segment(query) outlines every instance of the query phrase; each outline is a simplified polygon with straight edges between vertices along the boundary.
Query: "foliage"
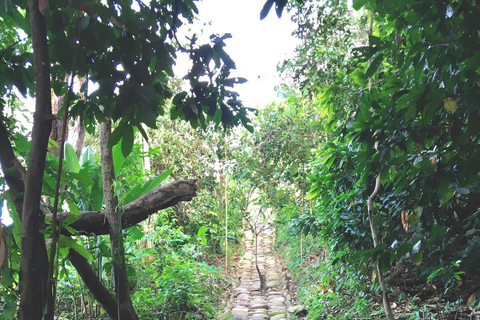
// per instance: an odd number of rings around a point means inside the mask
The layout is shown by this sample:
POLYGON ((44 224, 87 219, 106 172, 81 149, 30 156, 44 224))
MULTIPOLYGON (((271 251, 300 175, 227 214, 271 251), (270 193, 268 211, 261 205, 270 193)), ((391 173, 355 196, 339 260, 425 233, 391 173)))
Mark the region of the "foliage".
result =
MULTIPOLYGON (((332 273, 337 267, 352 268, 381 261, 384 273, 407 262, 413 266, 413 275, 467 297, 480 289, 479 285, 465 286, 466 281, 478 283, 478 227, 479 198, 478 133, 479 111, 478 63, 479 35, 478 24, 472 23, 480 12, 474 1, 441 2, 391 1, 354 1, 352 11, 346 1, 327 1, 296 2, 294 20, 298 25, 297 35, 303 41, 295 58, 283 64, 282 71, 295 82, 284 86, 286 92, 298 92, 300 98, 299 107, 308 102, 323 121, 316 122, 316 130, 324 133, 326 142, 317 143, 309 164, 311 188, 308 198, 313 201, 313 214, 306 214, 298 209, 299 202, 290 198, 277 219, 294 236, 306 232, 326 250, 332 273), (381 189, 375 200, 374 217, 383 244, 373 250, 368 225, 367 198, 373 192, 376 175, 381 175, 381 189), (370 12, 373 18, 373 34, 368 36, 367 28, 370 12)), ((288 168, 279 162, 281 171, 288 168)))
POLYGON ((303 246, 304 256, 300 258, 300 236, 297 228, 283 221, 289 221, 285 214, 286 208, 284 208, 277 219, 279 223, 277 229, 279 239, 277 244, 288 263, 288 268, 298 284, 297 294, 301 304, 308 306, 309 310, 309 317, 316 319, 326 318, 347 319, 372 317, 372 319, 381 319, 378 306, 372 305, 370 296, 365 293, 367 289, 364 284, 366 276, 364 272, 359 272, 357 267, 335 262, 335 256, 339 254, 339 250, 329 252, 327 248, 321 244, 324 242, 312 234, 304 238, 303 246))

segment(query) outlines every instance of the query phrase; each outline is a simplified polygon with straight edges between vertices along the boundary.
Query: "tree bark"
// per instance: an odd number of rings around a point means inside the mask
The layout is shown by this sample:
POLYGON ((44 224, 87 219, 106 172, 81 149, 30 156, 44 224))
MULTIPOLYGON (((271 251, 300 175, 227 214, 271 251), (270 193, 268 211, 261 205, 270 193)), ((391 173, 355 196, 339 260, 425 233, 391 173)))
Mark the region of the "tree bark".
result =
POLYGON ((25 183, 25 190, 22 214, 22 234, 20 272, 20 303, 18 316, 20 320, 27 320, 42 319, 44 311, 48 268, 48 263, 46 247, 44 237, 40 232, 42 214, 40 208, 41 195, 48 141, 51 128, 52 115, 51 108, 51 96, 49 62, 47 39, 47 33, 45 19, 38 9, 38 0, 28 0, 31 25, 33 53, 33 62, 35 77, 35 110, 33 120, 32 138, 25 183))
POLYGON ((103 188, 105 207, 105 214, 108 225, 112 257, 113 275, 113 279, 118 307, 119 317, 123 320, 139 320, 135 311, 131 300, 127 274, 121 220, 122 213, 118 208, 118 199, 115 195, 114 185, 115 175, 113 161, 112 148, 107 146, 111 131, 111 121, 110 117, 106 117, 100 125, 100 146, 103 188), (126 307, 122 312, 122 307, 126 307))
MULTIPOLYGON (((83 120, 79 115, 75 120, 74 125, 71 131, 71 136, 69 140, 75 151, 77 155, 78 159, 81 159, 82 152, 85 139, 86 131, 83 120)), ((78 87, 81 88, 88 79, 85 77, 78 77, 78 87)), ((82 91, 79 93, 81 100, 87 102, 87 96, 86 92, 82 91)))
MULTIPOLYGON (((127 204, 123 208, 123 213, 121 217, 122 227, 124 229, 137 224, 142 221, 147 219, 151 215, 161 210, 175 205, 181 201, 190 201, 196 194, 196 179, 189 179, 187 180, 181 180, 173 182, 160 186, 135 200, 127 204)), ((68 225, 83 235, 93 235, 91 234, 101 235, 108 234, 108 228, 104 211, 79 211, 79 219, 68 225)), ((58 213, 59 223, 72 213, 69 212, 58 213)), ((46 216, 51 219, 51 214, 46 216)), ((64 228, 62 231, 67 232, 64 228)))
MULTIPOLYGON (((56 142, 58 146, 52 145, 49 150, 49 153, 54 155, 57 159, 61 157, 60 152, 60 145, 62 142, 63 137, 68 138, 68 126, 65 127, 64 124, 67 120, 68 121, 66 113, 63 113, 60 117, 56 117, 52 122, 52 126, 50 134, 50 139, 56 142), (64 126, 66 132, 64 135, 64 126)), ((53 114, 57 115, 60 109, 65 105, 66 95, 57 96, 53 95, 52 100, 53 100, 52 111, 53 114)), ((64 79, 65 83, 69 83, 68 82, 69 75, 67 74, 64 79)))

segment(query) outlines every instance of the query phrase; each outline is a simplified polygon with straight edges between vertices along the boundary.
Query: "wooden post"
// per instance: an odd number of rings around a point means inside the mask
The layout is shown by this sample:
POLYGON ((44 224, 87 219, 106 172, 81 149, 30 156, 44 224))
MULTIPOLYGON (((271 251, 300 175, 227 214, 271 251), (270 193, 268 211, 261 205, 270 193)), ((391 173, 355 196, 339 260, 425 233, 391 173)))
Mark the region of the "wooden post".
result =
MULTIPOLYGON (((228 268, 228 171, 225 175, 225 227, 225 265, 226 271, 228 268)), ((226 166, 227 160, 227 152, 226 137, 224 133, 224 145, 225 153, 224 166, 226 166)))

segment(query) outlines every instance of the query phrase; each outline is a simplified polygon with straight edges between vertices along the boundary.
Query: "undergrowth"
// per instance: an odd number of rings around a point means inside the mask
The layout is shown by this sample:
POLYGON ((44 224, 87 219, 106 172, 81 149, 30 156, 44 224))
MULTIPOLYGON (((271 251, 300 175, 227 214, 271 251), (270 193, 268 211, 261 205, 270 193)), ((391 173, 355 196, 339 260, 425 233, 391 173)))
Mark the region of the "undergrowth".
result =
POLYGON ((369 289, 364 272, 340 262, 316 239, 310 235, 303 239, 303 258, 300 257, 301 249, 300 241, 301 236, 292 231, 288 226, 279 225, 277 229, 278 235, 277 246, 282 256, 286 259, 288 268, 297 286, 297 294, 300 304, 307 306, 309 319, 383 319, 381 305, 374 303, 369 293, 369 289))

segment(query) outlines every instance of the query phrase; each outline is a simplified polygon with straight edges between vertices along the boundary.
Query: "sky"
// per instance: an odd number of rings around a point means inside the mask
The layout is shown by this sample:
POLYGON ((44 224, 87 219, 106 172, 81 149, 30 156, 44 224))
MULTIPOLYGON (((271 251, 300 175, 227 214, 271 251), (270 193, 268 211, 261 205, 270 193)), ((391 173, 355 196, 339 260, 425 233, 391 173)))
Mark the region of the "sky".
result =
POLYGON ((235 90, 240 94, 240 98, 246 107, 262 107, 275 100, 279 101, 274 88, 279 82, 279 76, 276 68, 278 63, 289 57, 293 57, 298 40, 291 36, 295 28, 295 23, 291 22, 289 14, 285 11, 281 19, 278 18, 273 6, 268 16, 264 20, 260 20, 260 12, 266 0, 203 0, 196 3, 198 8, 204 34, 208 36, 213 33, 221 35, 229 32, 233 37, 226 40, 226 51, 236 63, 237 70, 231 76, 247 78, 247 83, 235 86, 235 90))

